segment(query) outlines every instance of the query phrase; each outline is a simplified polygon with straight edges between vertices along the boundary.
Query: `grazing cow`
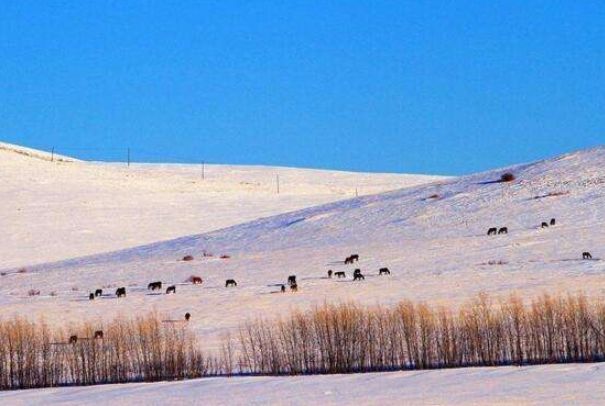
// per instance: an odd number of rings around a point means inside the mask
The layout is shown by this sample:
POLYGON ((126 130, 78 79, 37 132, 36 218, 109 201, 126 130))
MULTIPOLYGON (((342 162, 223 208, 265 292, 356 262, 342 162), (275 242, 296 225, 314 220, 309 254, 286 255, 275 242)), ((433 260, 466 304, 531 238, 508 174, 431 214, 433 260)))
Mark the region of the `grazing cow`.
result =
POLYGON ((90 293, 89 296, 89 300, 93 300, 95 299, 95 295, 94 293, 90 293))
POLYGON ((104 334, 102 330, 99 330, 95 331, 94 335, 94 339, 102 339, 104 338, 104 334))
POLYGON ((195 258, 194 257, 190 255, 185 255, 187 256, 184 256, 182 260, 185 261, 191 261, 195 258))
POLYGON ((340 277, 345 278, 346 276, 346 275, 344 271, 337 271, 339 272, 335 272, 334 275, 338 278, 342 278, 340 277))
POLYGON ((360 280, 365 280, 365 279, 364 275, 359 272, 359 273, 354 274, 353 280, 355 281, 360 280))
POLYGON ((70 336, 69 340, 69 344, 76 344, 78 340, 78 339, 77 335, 74 335, 70 336))
POLYGON ((556 222, 556 219, 555 218, 551 218, 550 222, 550 226, 555 226, 556 222))
POLYGON ((333 271, 332 270, 328 270, 327 275, 328 273, 328 278, 332 278, 333 271))
POLYGON ((166 294, 171 294, 169 293, 175 294, 176 292, 176 286, 174 285, 170 286, 166 289, 166 294))
POLYGON ((359 255, 357 254, 352 254, 345 259, 344 263, 347 264, 351 264, 354 262, 358 262, 359 260, 359 255))
POLYGON ((290 288, 292 292, 297 292, 298 288, 298 287, 297 283, 294 283, 290 285, 290 288))
POLYGON ((157 290, 161 290, 162 288, 162 282, 160 281, 155 281, 157 282, 153 282, 149 283, 147 289, 150 290, 154 291, 157 290))
POLYGON ((125 297, 126 295, 126 289, 125 287, 121 287, 116 290, 116 296, 119 298, 123 296, 125 297))
POLYGON ((384 275, 382 274, 388 275, 392 274, 391 273, 389 269, 385 267, 384 268, 380 268, 379 271, 379 275, 384 275))
POLYGON ((547 222, 542 222, 541 224, 541 228, 548 228, 549 226, 547 222))
POLYGON ((361 271, 358 267, 356 270, 355 268, 353 275, 356 275, 361 274, 361 271))
POLYGON ((94 295, 96 296, 94 297, 101 296, 102 296, 103 291, 101 290, 103 289, 96 289, 94 295))
POLYGON ((237 282, 233 279, 227 279, 225 285, 225 287, 231 287, 229 286, 235 287, 237 286, 237 282))
POLYGON ((493 228, 489 228, 488 231, 487 235, 489 236, 492 235, 496 235, 497 233, 497 228, 495 227, 491 227, 493 228))
POLYGON ((498 230, 498 234, 508 234, 508 228, 506 227, 502 227, 498 230))
POLYGON ((188 311, 185 315, 185 320, 188 321, 190 320, 191 316, 191 315, 188 311))
POLYGON ((296 284, 296 276, 294 275, 290 275, 288 278, 287 282, 289 285, 296 284))
POLYGON ((583 252, 582 256, 584 260, 588 259, 592 259, 592 255, 588 252, 583 252))
POLYGON ((282 284, 280 288, 281 292, 281 293, 285 293, 286 292, 286 288, 285 285, 282 284))
POLYGON ((194 276, 191 280, 193 284, 202 284, 203 281, 201 277, 194 276))

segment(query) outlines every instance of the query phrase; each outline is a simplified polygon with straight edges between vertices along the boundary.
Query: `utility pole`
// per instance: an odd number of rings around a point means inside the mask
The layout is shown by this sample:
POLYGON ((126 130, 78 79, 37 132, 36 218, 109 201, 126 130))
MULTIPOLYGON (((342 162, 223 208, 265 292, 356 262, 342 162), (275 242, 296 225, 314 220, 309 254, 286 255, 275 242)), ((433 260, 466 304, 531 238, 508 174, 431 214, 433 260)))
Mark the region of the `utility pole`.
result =
POLYGON ((130 167, 130 148, 128 148, 127 151, 127 166, 130 167))
POLYGON ((277 194, 281 193, 280 192, 280 185, 279 174, 277 174, 276 177, 276 184, 277 194))
POLYGON ((54 162, 54 151, 55 147, 53 146, 51 150, 51 162, 54 162))
POLYGON ((205 178, 205 163, 206 162, 202 161, 201 168, 201 172, 202 180, 206 179, 205 178))

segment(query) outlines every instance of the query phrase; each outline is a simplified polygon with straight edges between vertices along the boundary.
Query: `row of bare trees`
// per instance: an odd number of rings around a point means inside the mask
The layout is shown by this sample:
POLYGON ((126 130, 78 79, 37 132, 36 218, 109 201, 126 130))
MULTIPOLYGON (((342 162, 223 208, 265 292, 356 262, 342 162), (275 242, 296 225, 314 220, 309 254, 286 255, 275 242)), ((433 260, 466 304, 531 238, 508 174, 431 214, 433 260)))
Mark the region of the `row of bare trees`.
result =
POLYGON ((443 307, 436 307, 405 301, 392 308, 376 307, 368 308, 352 304, 324 305, 307 312, 296 312, 284 319, 272 322, 257 320, 241 327, 237 339, 239 358, 236 366, 243 372, 258 374, 292 374, 343 373, 368 371, 524 364, 601 361, 605 359, 605 303, 589 303, 584 295, 574 295, 555 297, 544 295, 525 305, 517 295, 494 303, 485 295, 481 295, 455 312, 443 307))
POLYGON ((350 303, 320 306, 305 312, 297 311, 282 319, 272 320, 261 319, 243 324, 234 337, 225 337, 220 352, 206 357, 184 322, 163 323, 156 314, 134 319, 117 319, 102 326, 85 323, 67 328, 50 326, 43 322, 33 322, 18 318, 0 321, 0 390, 38 387, 184 379, 221 374, 312 374, 498 365, 601 361, 605 359, 605 303, 589 301, 580 294, 554 297, 544 295, 526 304, 516 295, 494 302, 483 294, 456 310, 405 301, 394 307, 364 307, 350 303), (94 339, 94 332, 100 329, 104 332, 102 339, 94 339), (75 333, 79 339, 71 344, 69 339, 75 333))
POLYGON ((95 328, 90 324, 72 326, 68 329, 52 327, 43 322, 33 322, 18 318, 0 322, 0 389, 16 389, 68 385, 81 385, 194 378, 214 373, 216 369, 214 360, 204 358, 194 337, 179 323, 162 323, 156 314, 130 320, 119 319, 95 328), (103 332, 103 339, 94 339, 94 333, 100 328, 103 332), (70 337, 75 334, 79 337, 76 342, 70 342, 70 337))

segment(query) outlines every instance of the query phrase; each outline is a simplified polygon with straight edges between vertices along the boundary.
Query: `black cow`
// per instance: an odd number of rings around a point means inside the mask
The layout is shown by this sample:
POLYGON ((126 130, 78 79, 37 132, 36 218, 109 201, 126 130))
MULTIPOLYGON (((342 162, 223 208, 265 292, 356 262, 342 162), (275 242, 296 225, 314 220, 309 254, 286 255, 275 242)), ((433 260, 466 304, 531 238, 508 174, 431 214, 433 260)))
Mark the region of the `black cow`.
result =
POLYGON ((353 280, 355 281, 360 280, 365 280, 365 279, 364 275, 359 272, 359 273, 354 274, 353 280))
POLYGON ((191 315, 188 311, 185 315, 185 320, 188 321, 190 320, 191 316, 191 315))
POLYGON ((116 296, 119 298, 123 296, 125 297, 126 295, 126 289, 125 287, 121 287, 116 290, 116 296))
POLYGON ((296 284, 296 277, 295 275, 291 275, 288 277, 288 281, 287 281, 290 286, 294 284, 296 284))
POLYGON ((550 222, 550 226, 555 226, 556 222, 556 219, 555 218, 551 218, 550 222))
POLYGON ((176 292, 176 286, 174 285, 170 286, 166 289, 166 294, 170 294, 171 293, 175 294, 176 292))
POLYGON ((335 272, 334 275, 338 278, 342 278, 340 277, 345 278, 346 276, 346 275, 344 271, 337 271, 339 272, 335 272))
POLYGON ((281 293, 285 293, 286 292, 286 288, 285 285, 282 284, 280 288, 281 293))
POLYGON ((94 297, 101 296, 102 296, 103 291, 101 290, 103 289, 96 289, 94 295, 96 296, 94 297))
POLYGON ((357 254, 352 254, 345 259, 344 263, 347 264, 351 264, 354 262, 358 262, 359 260, 359 255, 357 254))
POLYGON ((298 288, 298 287, 297 283, 294 283, 290 285, 290 288, 292 292, 297 292, 298 288))
POLYGON ((389 269, 385 267, 384 268, 380 268, 379 271, 379 275, 384 275, 382 274, 388 275, 392 274, 391 273, 389 269))
POLYGON ((162 288, 162 282, 160 281, 155 281, 157 282, 153 282, 149 283, 147 289, 150 290, 154 291, 157 290, 161 290, 162 288))
POLYGON ((508 228, 506 227, 502 227, 498 230, 498 234, 507 234, 508 232, 508 228))
POLYGON ((95 299, 95 295, 94 293, 90 293, 89 296, 89 300, 93 300, 95 299))
POLYGON ((332 270, 328 270, 327 272, 328 276, 328 278, 332 278, 333 271, 332 270))
POLYGON ((541 228, 548 228, 549 226, 547 222, 542 222, 541 224, 541 228))
POLYGON ((583 252, 582 256, 584 260, 588 259, 592 259, 592 255, 588 252, 583 252))
POLYGON ((194 284, 202 284, 203 282, 202 278, 197 276, 193 276, 191 279, 191 282, 194 284))
POLYGON ((491 227, 493 228, 489 228, 487 234, 488 236, 492 235, 496 235, 498 230, 497 229, 496 227, 491 227))
POLYGON ((361 270, 358 268, 354 270, 353 274, 354 276, 360 274, 361 274, 361 270))
POLYGON ((95 331, 94 335, 94 339, 102 339, 104 338, 104 334, 102 330, 99 330, 95 331))
POLYGON ((225 287, 231 287, 229 286, 235 287, 237 286, 237 282, 233 279, 227 279, 225 285, 225 287))
POLYGON ((69 344, 76 344, 78 340, 78 339, 77 335, 74 335, 70 336, 69 340, 69 344))

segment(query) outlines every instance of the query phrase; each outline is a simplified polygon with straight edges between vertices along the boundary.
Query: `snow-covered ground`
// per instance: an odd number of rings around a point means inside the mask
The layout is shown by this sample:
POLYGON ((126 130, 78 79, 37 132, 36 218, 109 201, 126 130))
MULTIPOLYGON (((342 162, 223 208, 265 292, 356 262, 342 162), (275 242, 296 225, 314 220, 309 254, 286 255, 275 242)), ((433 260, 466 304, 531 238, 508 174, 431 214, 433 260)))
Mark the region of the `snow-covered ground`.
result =
POLYGON ((49 404, 72 405, 130 405, 141 402, 147 405, 372 405, 542 405, 602 405, 605 398, 605 367, 600 364, 569 364, 523 367, 469 368, 442 370, 324 376, 211 378, 187 381, 62 388, 5 392, 0 392, 0 403, 14 405, 45 405, 49 404))
MULTIPOLYGON (((181 318, 186 311, 193 315, 190 327, 207 349, 217 348, 220 337, 248 319, 258 317, 274 318, 291 310, 328 302, 354 301, 365 304, 393 304, 405 298, 453 306, 483 291, 501 297, 515 291, 527 297, 545 292, 583 292, 600 299, 605 293, 605 236, 601 231, 605 225, 605 148, 596 148, 534 163, 380 193, 399 182, 436 180, 429 178, 399 178, 395 175, 363 175, 322 172, 280 169, 284 192, 278 196, 271 192, 274 169, 215 167, 217 180, 209 186, 200 185, 196 166, 135 166, 128 169, 115 165, 64 163, 49 167, 58 174, 41 183, 7 180, 14 194, 25 193, 31 217, 3 218, 2 226, 29 243, 29 251, 20 251, 18 242, 9 242, 4 265, 26 265, 101 251, 161 240, 179 235, 196 234, 112 252, 28 267, 24 274, 10 268, 0 279, 0 304, 4 315, 19 314, 63 324, 81 320, 100 321, 120 315, 144 314, 152 309, 166 318, 181 318), (176 295, 149 294, 146 283, 157 280, 177 285, 176 295), (293 273, 299 278, 300 292, 279 294, 277 286, 293 273), (39 257, 33 240, 62 252, 56 257, 39 257), (105 286, 110 295, 88 302, 88 291, 105 286), (485 236, 489 226, 509 228, 508 235, 485 236), (347 267, 341 261, 350 253, 359 253, 361 262, 347 267), (326 270, 347 271, 346 280, 327 279, 326 270), (354 267, 361 268, 367 280, 353 283, 350 275, 354 267), (361 191, 379 193, 353 198, 351 190, 365 178, 361 191), (128 297, 118 300, 111 293, 117 286, 127 286, 128 297), (183 283, 191 274, 205 278, 202 287, 183 283), (516 175, 515 182, 495 182, 508 170, 516 175), (82 228, 94 231, 89 241, 85 235, 64 235, 82 228), (541 229, 540 223, 556 217, 557 226, 541 229), (224 283, 227 278, 237 279, 238 288, 226 289, 224 283), (376 270, 386 265, 393 275, 379 277, 376 270), (23 229, 30 225, 44 234, 34 237, 23 229), (39 297, 27 297, 29 288, 42 290, 39 297), (583 262, 581 253, 589 250, 595 259, 583 262), (212 191, 189 193, 196 185, 212 191), (192 262, 180 261, 186 254, 196 257, 192 262), (121 234, 115 242, 104 241, 108 236, 121 234), (85 209, 84 202, 94 202, 94 210, 85 209), (286 193, 288 183, 297 187, 286 193), (61 188, 52 182, 63 179, 61 188), (203 251, 215 255, 203 258, 203 251)), ((40 391, 32 393, 58 394, 52 400, 94 399, 98 392, 112 398, 134 399, 139 395, 158 401, 175 393, 195 402, 195 392, 216 396, 208 399, 266 403, 366 401, 393 397, 393 403, 504 403, 555 401, 591 401, 590 382, 605 382, 599 365, 568 366, 458 370, 329 377, 216 379, 191 382, 40 391)), ((21 166, 30 180, 49 172, 47 160, 35 163, 17 154, 9 166, 17 178, 21 166)), ((16 208, 2 198, 1 204, 16 208)))
POLYGON ((268 167, 205 165, 203 180, 201 165, 137 164, 130 165, 81 162, 64 156, 55 156, 51 163, 51 154, 0 142, 0 229, 4 233, 0 247, 0 268, 27 265, 120 249, 191 234, 205 232, 255 219, 354 196, 375 193, 428 182, 439 178, 416 175, 370 174, 268 167), (280 181, 280 194, 276 193, 276 175, 280 181))

